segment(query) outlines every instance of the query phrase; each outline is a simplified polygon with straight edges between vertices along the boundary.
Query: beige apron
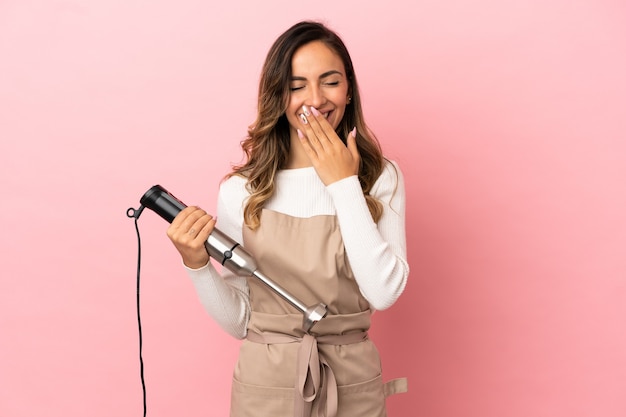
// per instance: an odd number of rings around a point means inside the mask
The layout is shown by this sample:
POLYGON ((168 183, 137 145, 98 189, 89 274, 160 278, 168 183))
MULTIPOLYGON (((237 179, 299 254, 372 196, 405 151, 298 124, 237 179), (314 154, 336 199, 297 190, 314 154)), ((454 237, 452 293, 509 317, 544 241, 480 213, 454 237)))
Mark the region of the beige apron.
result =
POLYGON ((238 362, 234 372, 231 403, 231 417, 285 417, 318 416, 323 417, 386 417, 385 396, 406 391, 406 379, 401 379, 382 384, 380 360, 377 349, 367 337, 371 315, 368 303, 361 294, 349 266, 336 216, 317 216, 310 218, 298 218, 263 209, 260 227, 254 231, 243 227, 243 246, 254 256, 262 272, 308 306, 315 305, 321 302, 327 305, 328 315, 313 327, 309 336, 302 331, 302 314, 254 277, 249 279, 252 312, 248 328, 248 337, 242 344, 238 362))

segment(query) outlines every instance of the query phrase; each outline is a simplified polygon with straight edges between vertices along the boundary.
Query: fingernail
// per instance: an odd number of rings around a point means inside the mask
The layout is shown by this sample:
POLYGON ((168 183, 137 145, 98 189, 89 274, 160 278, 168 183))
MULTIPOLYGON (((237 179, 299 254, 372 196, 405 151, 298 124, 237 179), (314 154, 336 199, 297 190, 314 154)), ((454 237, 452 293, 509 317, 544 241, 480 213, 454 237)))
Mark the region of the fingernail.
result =
POLYGON ((298 115, 300 116, 300 118, 304 124, 307 124, 308 122, 306 116, 303 114, 298 115))
POLYGON ((302 106, 303 111, 306 116, 309 116, 310 114, 308 107, 305 105, 302 106))
POLYGON ((311 111, 316 117, 320 115, 319 111, 316 108, 312 107, 311 106, 311 111))
POLYGON ((354 127, 352 131, 350 133, 355 139, 356 137, 356 127, 354 127))
POLYGON ((300 132, 300 129, 297 129, 297 133, 299 138, 302 139, 304 138, 304 136, 301 130, 300 132))

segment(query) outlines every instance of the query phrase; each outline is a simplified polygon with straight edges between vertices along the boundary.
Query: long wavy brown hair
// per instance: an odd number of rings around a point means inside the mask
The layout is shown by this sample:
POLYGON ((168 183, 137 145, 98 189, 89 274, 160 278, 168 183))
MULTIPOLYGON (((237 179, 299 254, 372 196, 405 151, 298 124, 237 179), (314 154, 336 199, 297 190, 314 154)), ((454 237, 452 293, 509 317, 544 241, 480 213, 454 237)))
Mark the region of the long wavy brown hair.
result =
POLYGON ((378 221, 382 214, 382 206, 380 202, 368 194, 383 170, 384 159, 379 142, 364 121, 359 90, 351 58, 343 42, 338 35, 319 22, 304 21, 294 25, 277 38, 268 53, 263 67, 259 87, 257 120, 248 128, 248 137, 242 141, 241 145, 246 157, 246 162, 233 168, 233 172, 228 176, 241 175, 247 177, 247 186, 250 196, 244 209, 244 223, 253 230, 259 226, 261 212, 265 203, 274 193, 276 172, 286 166, 290 150, 290 135, 289 124, 285 114, 290 93, 291 65, 293 55, 302 46, 314 41, 321 41, 338 55, 342 59, 349 84, 348 90, 351 101, 346 108, 344 116, 336 130, 339 137, 345 140, 352 128, 356 126, 357 136, 356 141, 360 159, 358 177, 369 209, 374 221, 378 221))

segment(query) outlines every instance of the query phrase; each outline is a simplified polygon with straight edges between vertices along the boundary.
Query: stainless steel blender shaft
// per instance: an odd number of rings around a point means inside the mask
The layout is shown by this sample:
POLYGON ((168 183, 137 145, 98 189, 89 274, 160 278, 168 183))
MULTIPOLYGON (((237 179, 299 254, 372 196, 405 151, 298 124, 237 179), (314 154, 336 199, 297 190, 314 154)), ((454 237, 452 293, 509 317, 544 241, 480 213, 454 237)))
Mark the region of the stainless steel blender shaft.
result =
POLYGON ((259 271, 255 260, 241 245, 217 229, 214 228, 205 245, 209 253, 209 255, 235 274, 246 276, 253 276, 261 281, 277 294, 297 309, 303 314, 303 330, 307 333, 310 331, 314 324, 326 316, 327 312, 326 306, 322 303, 308 307, 286 290, 259 271))

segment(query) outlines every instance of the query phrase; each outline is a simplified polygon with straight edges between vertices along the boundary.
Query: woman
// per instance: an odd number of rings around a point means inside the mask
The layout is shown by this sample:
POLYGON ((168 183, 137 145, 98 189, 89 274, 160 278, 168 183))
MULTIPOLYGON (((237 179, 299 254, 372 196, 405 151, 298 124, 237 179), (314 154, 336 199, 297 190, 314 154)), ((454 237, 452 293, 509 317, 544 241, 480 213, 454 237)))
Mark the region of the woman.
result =
POLYGON ((231 416, 385 416, 385 396, 406 390, 404 379, 383 385, 378 351, 367 336, 372 311, 389 308, 403 292, 408 275, 404 223, 404 185, 399 167, 384 158, 377 141, 364 122, 357 83, 350 57, 340 37, 320 23, 300 22, 278 37, 266 57, 260 82, 257 118, 241 145, 248 159, 230 174, 220 187, 217 212, 220 229, 245 247, 252 254, 263 272, 306 305, 325 303, 329 313, 306 334, 302 329, 302 314, 254 278, 239 277, 224 269, 220 275, 210 262, 204 245, 217 220, 198 207, 187 207, 173 221, 167 232, 182 258, 205 308, 228 333, 244 340, 234 374, 231 403, 231 416))

